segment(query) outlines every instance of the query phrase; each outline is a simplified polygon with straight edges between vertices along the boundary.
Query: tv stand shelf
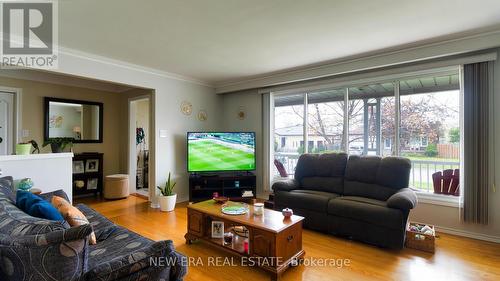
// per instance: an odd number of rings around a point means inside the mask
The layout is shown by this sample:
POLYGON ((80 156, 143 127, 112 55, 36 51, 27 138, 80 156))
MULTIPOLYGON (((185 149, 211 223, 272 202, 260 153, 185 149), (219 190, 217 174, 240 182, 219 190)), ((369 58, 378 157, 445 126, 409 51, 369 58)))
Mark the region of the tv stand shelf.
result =
POLYGON ((243 174, 237 174, 233 175, 223 174, 219 175, 209 174, 191 174, 189 177, 189 202, 198 202, 207 200, 212 198, 214 193, 217 192, 219 196, 229 197, 233 201, 248 201, 256 198, 256 176, 251 173, 247 173, 243 174), (242 196, 244 191, 252 191, 252 196, 244 197, 242 196))

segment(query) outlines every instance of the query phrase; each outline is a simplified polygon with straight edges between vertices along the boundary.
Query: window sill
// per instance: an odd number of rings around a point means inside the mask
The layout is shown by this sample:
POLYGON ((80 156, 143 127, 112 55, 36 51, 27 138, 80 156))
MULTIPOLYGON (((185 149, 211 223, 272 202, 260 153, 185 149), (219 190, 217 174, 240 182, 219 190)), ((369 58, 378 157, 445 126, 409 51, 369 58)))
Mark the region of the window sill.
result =
POLYGON ((442 195, 438 194, 434 194, 422 192, 416 192, 418 198, 418 202, 421 203, 445 206, 458 208, 460 205, 460 198, 456 196, 442 195))

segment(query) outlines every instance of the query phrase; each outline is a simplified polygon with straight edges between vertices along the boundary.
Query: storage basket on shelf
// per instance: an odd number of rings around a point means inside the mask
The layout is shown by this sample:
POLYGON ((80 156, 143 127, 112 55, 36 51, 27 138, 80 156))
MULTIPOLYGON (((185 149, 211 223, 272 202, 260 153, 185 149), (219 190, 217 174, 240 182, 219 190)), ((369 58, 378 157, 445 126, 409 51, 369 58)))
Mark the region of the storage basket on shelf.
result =
POLYGON ((435 229, 433 225, 423 224, 422 223, 408 222, 406 230, 406 238, 405 245, 406 247, 433 253, 435 252, 435 229))

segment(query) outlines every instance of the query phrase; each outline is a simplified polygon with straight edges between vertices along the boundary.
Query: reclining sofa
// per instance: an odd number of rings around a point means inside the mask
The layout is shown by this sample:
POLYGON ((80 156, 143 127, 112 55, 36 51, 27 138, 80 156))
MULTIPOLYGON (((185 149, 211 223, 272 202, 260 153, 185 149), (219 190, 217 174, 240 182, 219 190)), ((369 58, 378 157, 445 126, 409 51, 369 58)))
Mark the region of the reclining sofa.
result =
POLYGON ((383 247, 399 249, 403 248, 405 239, 405 229, 410 210, 416 206, 417 200, 415 192, 408 188, 411 164, 409 159, 398 157, 358 156, 349 156, 344 153, 327 153, 323 154, 304 154, 300 156, 296 167, 294 179, 273 183, 275 209, 291 208, 297 214, 305 217, 304 227, 336 235, 345 236, 357 240, 383 247))

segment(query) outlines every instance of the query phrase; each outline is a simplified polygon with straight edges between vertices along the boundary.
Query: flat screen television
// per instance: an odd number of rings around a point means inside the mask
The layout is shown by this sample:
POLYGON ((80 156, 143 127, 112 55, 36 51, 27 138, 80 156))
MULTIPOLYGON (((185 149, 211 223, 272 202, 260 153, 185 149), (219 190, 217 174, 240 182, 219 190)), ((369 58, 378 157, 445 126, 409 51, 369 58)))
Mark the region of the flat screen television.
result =
POLYGON ((188 172, 212 172, 235 171, 251 171, 255 170, 256 163, 255 158, 255 132, 187 132, 187 139, 188 153, 187 158, 188 172))

